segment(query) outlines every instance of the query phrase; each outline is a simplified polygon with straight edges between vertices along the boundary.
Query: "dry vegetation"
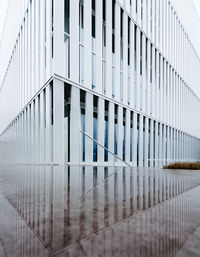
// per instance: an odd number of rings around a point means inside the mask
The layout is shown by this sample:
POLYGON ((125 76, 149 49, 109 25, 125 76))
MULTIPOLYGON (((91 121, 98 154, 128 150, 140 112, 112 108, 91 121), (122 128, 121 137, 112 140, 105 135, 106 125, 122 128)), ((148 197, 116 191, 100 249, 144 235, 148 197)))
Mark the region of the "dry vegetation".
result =
POLYGON ((200 162, 195 162, 193 163, 175 163, 167 165, 162 168, 166 169, 183 169, 196 170, 200 170, 200 162))

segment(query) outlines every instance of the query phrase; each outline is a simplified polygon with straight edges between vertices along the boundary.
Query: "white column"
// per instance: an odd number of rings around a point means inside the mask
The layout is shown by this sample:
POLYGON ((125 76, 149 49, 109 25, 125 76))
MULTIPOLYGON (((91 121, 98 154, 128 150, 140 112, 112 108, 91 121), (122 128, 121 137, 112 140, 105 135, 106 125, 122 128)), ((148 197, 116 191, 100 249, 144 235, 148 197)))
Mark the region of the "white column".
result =
POLYGON ((51 38, 51 33, 52 27, 51 29, 52 23, 52 14, 51 10, 52 6, 51 5, 51 1, 46 0, 48 1, 46 1, 47 6, 46 11, 46 37, 47 35, 46 42, 46 78, 48 79, 50 77, 51 73, 52 60, 51 51, 52 47, 51 38))
MULTIPOLYGON (((93 138, 93 96, 91 93, 87 92, 86 93, 86 104, 85 121, 85 130, 86 134, 92 138, 93 138)), ((87 137, 86 136, 85 143, 85 159, 86 163, 90 163, 93 162, 93 141, 87 137)))
POLYGON ((40 147, 39 146, 40 150, 40 162, 44 163, 45 161, 45 129, 44 131, 45 127, 45 121, 44 112, 45 108, 44 103, 45 103, 44 98, 44 89, 40 94, 40 137, 39 141, 40 147))
POLYGON ((50 102, 50 86, 49 84, 46 88, 46 152, 45 150, 46 154, 46 161, 48 164, 51 160, 50 150, 51 144, 51 119, 50 121, 51 117, 50 102))
POLYGON ((112 21, 111 17, 112 9, 112 1, 105 1, 106 5, 106 95, 110 97, 112 97, 112 21))
MULTIPOLYGON (((70 77, 74 82, 78 83, 79 81, 79 0, 71 0, 70 3, 70 77)), ((84 39, 87 45, 87 41, 91 41, 91 33, 89 37, 88 36, 84 39)), ((89 24, 85 23, 84 30, 86 29, 87 31, 87 24, 89 27, 89 24)), ((85 69, 88 73, 88 68, 90 67, 85 66, 86 68, 85 69)), ((89 1, 84 1, 84 5, 87 5, 87 2, 89 1)), ((91 13, 90 11, 90 16, 88 17, 91 21, 91 13)), ((61 0, 61 2, 64 2, 65 1, 61 0)), ((86 8, 88 7, 86 6, 85 6, 86 8)))
POLYGON ((56 163, 64 163, 64 82, 54 79, 53 90, 53 161, 56 163))
POLYGON ((128 85, 128 69, 127 71, 128 65, 128 59, 127 61, 128 55, 128 18, 126 14, 124 12, 123 19, 123 90, 122 96, 123 94, 123 101, 126 105, 127 103, 127 97, 128 89, 127 91, 128 85))
POLYGON ((143 167, 143 142, 144 144, 143 139, 143 117, 142 115, 138 116, 140 117, 139 120, 139 167, 143 167))
POLYGON ((97 0, 99 1, 96 1, 96 38, 96 66, 97 70, 96 75, 96 91, 99 93, 103 93, 102 90, 102 43, 103 45, 102 38, 102 0, 97 0))
POLYGON ((158 123, 156 120, 155 125, 155 161, 154 164, 155 162, 155 167, 158 167, 158 123))
POLYGON ((166 162, 166 142, 167 144, 166 139, 166 125, 164 125, 163 136, 163 163, 165 166, 166 162))
POLYGON ((130 162, 130 111, 128 108, 126 111, 126 136, 125 143, 126 141, 125 148, 125 160, 126 162, 130 162))
POLYGON ((148 150, 149 136, 149 120, 146 116, 145 121, 145 149, 144 162, 144 166, 147 167, 148 167, 148 152, 149 148, 148 150))
MULTIPOLYGON (((54 22, 53 20, 54 28, 54 45, 53 43, 54 49, 53 48, 54 53, 53 64, 54 73, 58 74, 59 75, 64 76, 64 1, 62 0, 57 0, 53 2, 54 4, 54 22)), ((72 2, 72 1, 70 2, 71 4, 72 2)))
MULTIPOLYGON (((105 108, 104 104, 105 105, 104 99, 99 97, 98 104, 98 142, 102 145, 104 146, 104 130, 105 124, 104 117, 105 113, 104 112, 105 108)), ((99 146, 98 147, 98 161, 99 163, 103 163, 104 161, 104 151, 103 147, 99 146)))
POLYGON ((116 17, 115 22, 116 20, 115 33, 115 58, 116 66, 115 64, 116 70, 115 89, 115 99, 118 101, 120 101, 120 8, 118 4, 116 4, 116 17))
POLYGON ((133 166, 136 167, 137 165, 137 113, 134 112, 133 115, 133 166))
MULTIPOLYGON (((143 112, 146 113, 146 84, 147 83, 146 78, 146 64, 145 66, 146 62, 146 38, 143 33, 142 40, 142 79, 141 83, 142 89, 142 98, 141 96, 142 101, 142 105, 141 107, 143 112)), ((143 6, 145 5, 143 2, 143 6)), ((144 14, 143 18, 145 16, 144 14)))
POLYGON ((136 106, 137 110, 140 110, 140 31, 137 27, 137 40, 136 42, 137 46, 136 51, 137 51, 136 55, 136 59, 137 65, 136 63, 137 71, 136 85, 137 91, 137 104, 136 106))
POLYGON ((117 148, 118 157, 122 159, 123 153, 122 155, 123 151, 122 153, 123 145, 123 109, 120 105, 118 108, 118 139, 117 137, 118 145, 117 143, 118 150, 117 148))
POLYGON ((92 72, 91 71, 92 67, 90 66, 92 65, 91 62, 92 57, 91 52, 91 36, 92 38, 91 31, 91 1, 84 1, 84 24, 87 24, 87 26, 84 26, 84 40, 85 38, 84 47, 84 67, 88 67, 86 68, 88 69, 84 68, 84 83, 87 88, 91 88, 91 81, 92 83, 91 76, 92 72))
POLYGON ((71 88, 71 103, 70 110, 71 108, 70 115, 70 162, 73 163, 79 163, 80 161, 80 142, 81 138, 80 133, 81 124, 80 109, 80 89, 73 86, 71 88))
POLYGON ((154 132, 153 134, 154 126, 154 122, 155 121, 151 120, 150 135, 150 167, 153 167, 153 162, 154 164, 153 160, 154 156, 153 157, 154 142, 154 132))
POLYGON ((159 143, 159 150, 158 148, 159 154, 159 159, 161 160, 158 160, 158 166, 161 167, 162 167, 163 163, 163 139, 162 141, 163 137, 163 126, 161 122, 160 124, 160 128, 159 143))
MULTIPOLYGON (((109 126, 108 124, 108 148, 113 154, 114 152, 114 104, 111 102, 109 102, 109 110, 108 114, 109 113, 108 122, 109 126)), ((113 162, 113 155, 109 153, 108 154, 108 160, 109 162, 113 162)))

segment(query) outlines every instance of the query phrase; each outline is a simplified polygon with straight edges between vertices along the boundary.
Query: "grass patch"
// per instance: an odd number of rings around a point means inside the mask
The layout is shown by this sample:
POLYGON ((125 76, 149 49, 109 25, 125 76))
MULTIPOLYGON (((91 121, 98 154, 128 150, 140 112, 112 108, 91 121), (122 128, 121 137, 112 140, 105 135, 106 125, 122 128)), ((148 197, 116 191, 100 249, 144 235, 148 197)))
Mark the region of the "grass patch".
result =
POLYGON ((200 162, 186 163, 182 163, 183 162, 179 163, 175 163, 164 166, 163 169, 179 169, 194 170, 200 170, 200 162))

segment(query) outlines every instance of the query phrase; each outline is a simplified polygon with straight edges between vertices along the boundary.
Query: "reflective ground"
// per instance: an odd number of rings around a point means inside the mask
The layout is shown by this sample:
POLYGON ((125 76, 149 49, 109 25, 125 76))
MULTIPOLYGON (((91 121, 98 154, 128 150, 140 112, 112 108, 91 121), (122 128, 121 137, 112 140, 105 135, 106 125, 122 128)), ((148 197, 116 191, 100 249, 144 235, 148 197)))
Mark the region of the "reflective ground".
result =
POLYGON ((174 256, 178 257, 193 256, 200 256, 200 171, 168 171, 160 169, 143 169, 115 167, 49 166, 0 166, 0 257, 27 257, 31 256, 36 257, 55 256, 59 257, 68 256, 88 256, 92 257, 99 256, 134 256, 139 257, 148 256, 157 257, 174 256))

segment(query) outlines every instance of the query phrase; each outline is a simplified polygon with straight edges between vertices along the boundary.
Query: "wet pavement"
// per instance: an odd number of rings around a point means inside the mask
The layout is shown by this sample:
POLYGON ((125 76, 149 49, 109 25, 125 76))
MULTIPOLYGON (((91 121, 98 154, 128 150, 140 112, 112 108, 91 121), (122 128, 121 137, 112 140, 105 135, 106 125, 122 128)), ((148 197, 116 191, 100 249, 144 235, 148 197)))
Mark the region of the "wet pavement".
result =
POLYGON ((158 169, 145 169, 122 167, 64 166, 6 166, 0 165, 0 257, 30 257, 39 257, 54 256, 59 257, 70 256, 86 256, 90 257, 101 256, 130 256, 141 257, 145 256, 160 257, 174 256, 178 257, 195 256, 200 256, 200 171, 174 171, 158 169))

